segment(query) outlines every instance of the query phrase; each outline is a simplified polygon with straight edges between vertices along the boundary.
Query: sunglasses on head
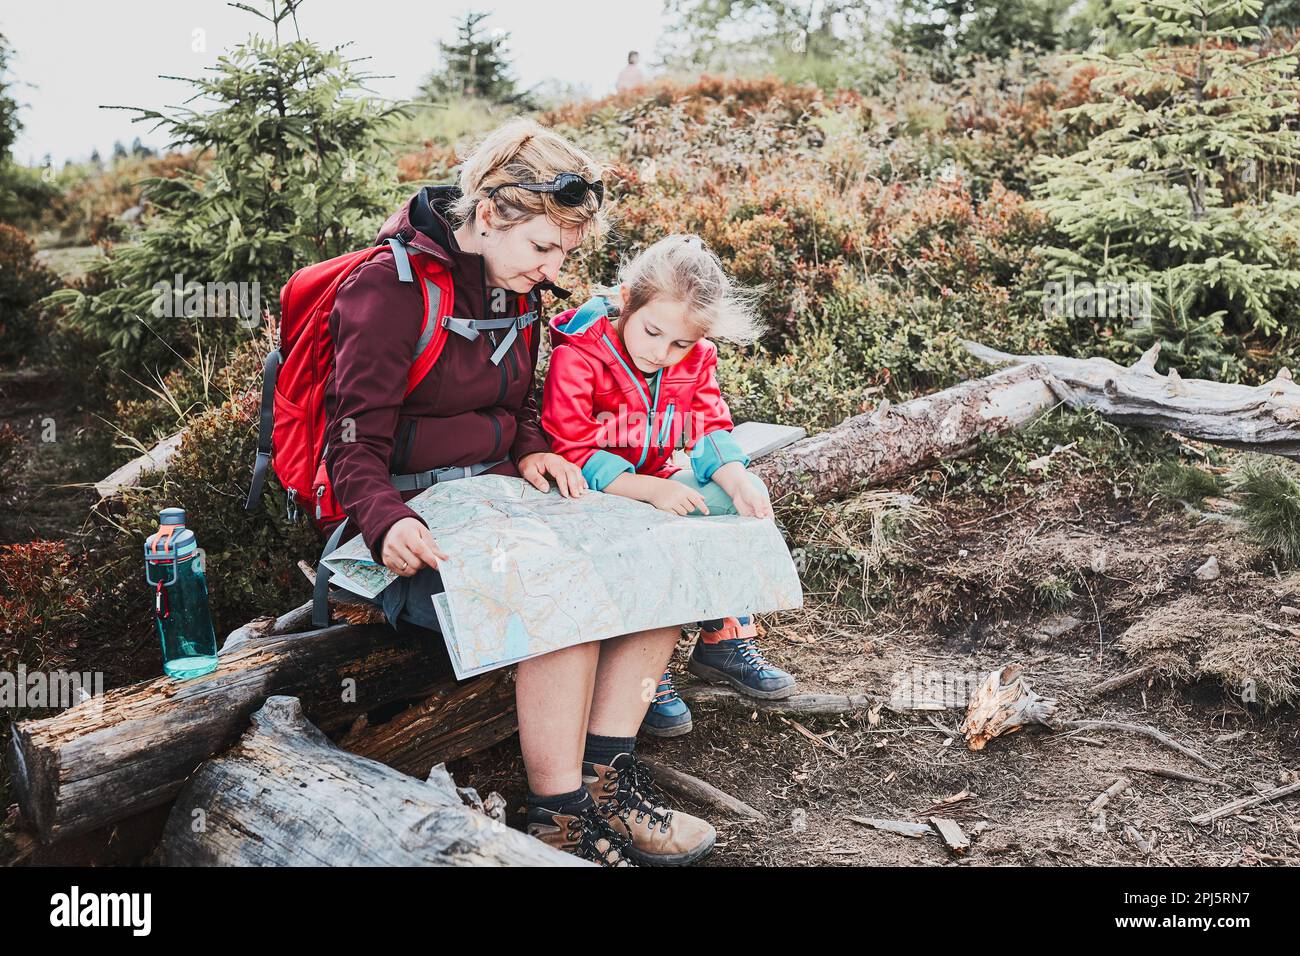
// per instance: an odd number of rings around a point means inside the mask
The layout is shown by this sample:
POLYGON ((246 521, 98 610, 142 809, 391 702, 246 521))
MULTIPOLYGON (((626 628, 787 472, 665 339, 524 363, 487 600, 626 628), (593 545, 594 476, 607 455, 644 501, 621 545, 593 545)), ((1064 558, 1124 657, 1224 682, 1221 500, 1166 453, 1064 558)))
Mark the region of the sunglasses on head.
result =
POLYGON ((576 173, 560 173, 550 183, 504 183, 491 188, 486 195, 491 199, 499 190, 509 187, 516 187, 536 192, 553 194, 556 201, 567 207, 576 207, 582 205, 589 191, 595 195, 598 208, 603 200, 604 186, 602 182, 589 182, 576 173))

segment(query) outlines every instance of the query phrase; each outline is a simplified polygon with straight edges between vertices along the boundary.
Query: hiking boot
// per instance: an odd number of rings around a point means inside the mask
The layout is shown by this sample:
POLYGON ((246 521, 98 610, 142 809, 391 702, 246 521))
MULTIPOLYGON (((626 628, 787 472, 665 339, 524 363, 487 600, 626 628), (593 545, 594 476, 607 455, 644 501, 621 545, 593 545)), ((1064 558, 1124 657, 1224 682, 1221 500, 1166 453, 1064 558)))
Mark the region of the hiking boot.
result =
POLYGON ((593 801, 585 805, 583 809, 570 813, 555 812, 542 807, 529 807, 527 817, 527 833, 555 848, 603 866, 624 867, 637 865, 628 854, 630 841, 610 824, 601 808, 593 801))
POLYGON ((659 737, 673 737, 689 733, 693 726, 691 713, 685 701, 678 696, 670 673, 665 671, 658 686, 641 725, 641 731, 659 737))
POLYGON ((689 672, 707 680, 730 684, 743 694, 760 699, 783 699, 794 693, 795 680, 790 674, 767 662, 752 640, 755 629, 753 624, 740 625, 736 618, 727 618, 722 630, 729 637, 713 642, 704 641, 703 634, 693 648, 687 667, 689 672))
POLYGON ((583 782, 616 832, 631 841, 627 851, 633 860, 642 865, 677 866, 689 864, 701 858, 711 850, 716 839, 716 829, 706 821, 685 813, 668 809, 646 766, 632 754, 624 753, 615 757, 611 766, 583 763, 583 782))

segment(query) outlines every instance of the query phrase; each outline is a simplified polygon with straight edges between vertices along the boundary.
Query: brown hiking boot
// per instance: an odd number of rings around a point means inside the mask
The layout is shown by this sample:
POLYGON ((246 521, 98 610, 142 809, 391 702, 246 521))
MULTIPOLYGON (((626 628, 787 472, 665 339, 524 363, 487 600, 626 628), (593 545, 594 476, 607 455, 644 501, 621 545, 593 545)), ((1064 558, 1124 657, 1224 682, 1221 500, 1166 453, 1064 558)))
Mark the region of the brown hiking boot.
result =
POLYGON ((528 812, 527 831, 530 835, 555 848, 604 866, 619 867, 636 866, 628 852, 630 841, 611 826, 598 806, 593 803, 586 805, 584 810, 568 814, 549 811, 540 807, 531 807, 528 812))
POLYGON ((667 809, 662 794, 654 784, 648 768, 632 754, 623 753, 615 757, 611 766, 583 763, 583 781, 615 832, 631 841, 627 853, 637 862, 644 865, 675 866, 689 864, 706 855, 713 847, 716 837, 716 829, 706 821, 686 813, 667 809))

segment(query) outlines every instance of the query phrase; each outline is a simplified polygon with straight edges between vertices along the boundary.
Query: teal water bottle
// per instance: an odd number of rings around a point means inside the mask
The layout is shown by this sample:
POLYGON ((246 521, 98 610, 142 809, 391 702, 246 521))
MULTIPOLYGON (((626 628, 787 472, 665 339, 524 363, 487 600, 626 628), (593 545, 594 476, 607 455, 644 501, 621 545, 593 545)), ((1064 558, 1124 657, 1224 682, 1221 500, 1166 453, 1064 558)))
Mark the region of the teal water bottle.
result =
POLYGON ((185 526, 185 511, 179 507, 160 510, 160 527, 145 542, 146 580, 154 590, 155 621, 161 642, 164 672, 173 679, 184 680, 214 672, 218 664, 216 638, 210 615, 202 552, 198 548, 194 533, 185 526))

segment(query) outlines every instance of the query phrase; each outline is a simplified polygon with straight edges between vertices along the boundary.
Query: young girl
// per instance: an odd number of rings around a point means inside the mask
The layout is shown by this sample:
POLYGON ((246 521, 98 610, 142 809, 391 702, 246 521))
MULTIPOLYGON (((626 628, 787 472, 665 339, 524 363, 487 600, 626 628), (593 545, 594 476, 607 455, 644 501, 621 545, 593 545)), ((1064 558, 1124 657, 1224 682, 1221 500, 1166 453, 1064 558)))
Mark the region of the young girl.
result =
MULTIPOLYGON (((748 296, 731 283, 717 258, 697 236, 675 235, 659 240, 622 268, 617 294, 595 297, 578 309, 559 314, 551 320, 553 348, 544 390, 542 422, 555 452, 580 467, 590 489, 630 497, 678 514, 735 514, 765 518, 774 516, 763 481, 745 470, 750 461, 730 434, 733 424, 716 379, 717 348, 708 336, 747 344, 762 331, 748 296), (678 444, 689 452, 690 469, 680 468, 672 459, 678 444)), ((687 670, 706 679, 725 682, 754 697, 777 700, 794 692, 794 678, 767 662, 754 645, 755 628, 750 616, 700 622, 700 637, 691 654, 687 670)), ((641 729, 660 736, 675 736, 691 730, 691 715, 665 670, 641 729)))

